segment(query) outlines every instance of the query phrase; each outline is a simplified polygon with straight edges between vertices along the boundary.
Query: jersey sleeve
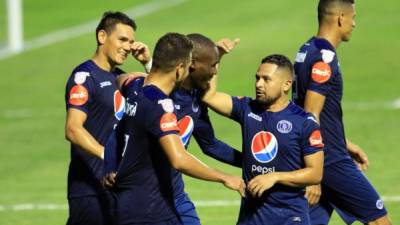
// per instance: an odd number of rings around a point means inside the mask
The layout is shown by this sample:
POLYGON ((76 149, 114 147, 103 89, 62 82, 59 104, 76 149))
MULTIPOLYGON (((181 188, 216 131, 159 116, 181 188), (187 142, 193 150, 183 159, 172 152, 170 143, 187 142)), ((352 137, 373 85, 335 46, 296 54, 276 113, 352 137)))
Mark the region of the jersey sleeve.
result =
POLYGON ((249 102, 249 98, 245 97, 234 96, 233 98, 232 96, 232 110, 230 118, 234 120, 239 123, 242 123, 244 120, 244 115, 249 102))
POLYGON ((215 159, 228 164, 238 167, 242 167, 242 153, 225 143, 221 141, 216 138, 214 132, 211 122, 209 118, 207 108, 202 106, 202 110, 199 119, 196 121, 195 126, 193 131, 193 135, 196 141, 203 152, 207 155, 215 159))
POLYGON ((319 126, 315 120, 315 118, 310 114, 305 121, 302 128, 303 128, 302 133, 301 140, 301 144, 303 155, 309 155, 317 152, 322 150, 324 146, 319 126))
POLYGON ((69 79, 66 86, 66 93, 65 97, 66 105, 67 109, 71 108, 75 108, 87 113, 89 112, 89 108, 91 104, 94 100, 96 93, 96 87, 93 80, 90 75, 90 73, 82 71, 78 71, 73 74, 69 79))
POLYGON ((320 94, 325 96, 331 91, 332 85, 332 81, 334 73, 333 72, 333 68, 332 59, 326 60, 327 57, 331 58, 335 57, 330 54, 335 54, 331 51, 327 51, 323 53, 322 57, 320 56, 317 57, 313 60, 312 60, 310 64, 309 75, 310 76, 308 90, 314 91, 320 94), (326 55, 330 55, 331 56, 326 56, 326 55))
POLYGON ((163 136, 171 134, 175 134, 179 135, 179 130, 177 118, 174 112, 174 107, 172 99, 163 99, 159 100, 157 105, 153 105, 153 107, 149 108, 149 112, 148 119, 149 123, 147 125, 147 130, 153 135, 159 138, 163 137, 163 136))

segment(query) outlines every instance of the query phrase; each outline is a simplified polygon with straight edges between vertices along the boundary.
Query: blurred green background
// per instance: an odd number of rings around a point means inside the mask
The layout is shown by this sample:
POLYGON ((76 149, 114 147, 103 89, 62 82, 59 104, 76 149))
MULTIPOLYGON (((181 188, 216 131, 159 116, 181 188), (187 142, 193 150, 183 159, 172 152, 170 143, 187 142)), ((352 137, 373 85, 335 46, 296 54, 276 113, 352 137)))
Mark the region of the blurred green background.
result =
MULTIPOLYGON (((94 27, 90 33, 43 47, 27 51, 15 56, 0 60, 0 174, 1 179, 0 194, 0 225, 35 224, 49 225, 65 224, 68 213, 66 206, 66 178, 69 160, 69 144, 64 138, 65 107, 64 98, 66 80, 74 67, 93 55, 96 45, 94 27), (62 209, 49 210, 25 205, 26 210, 16 210, 15 205, 27 204, 54 204, 62 209)), ((338 50, 345 83, 344 104, 344 119, 348 138, 363 147, 370 157, 371 165, 366 174, 382 196, 392 197, 385 202, 394 224, 400 223, 400 173, 397 165, 400 152, 397 143, 400 133, 400 94, 399 87, 400 18, 398 14, 400 3, 395 0, 389 0, 384 2, 365 0, 357 2, 357 25, 350 43, 343 43, 338 50)), ((293 59, 300 45, 315 33, 317 28, 316 13, 317 1, 270 0, 236 1, 188 0, 140 17, 133 16, 138 24, 137 39, 146 43, 152 48, 159 37, 167 32, 202 33, 215 40, 225 37, 241 37, 241 42, 233 52, 225 57, 220 67, 220 89, 234 95, 254 95, 254 74, 261 58, 271 53, 282 53, 293 59)), ((23 4, 24 16, 24 39, 29 42, 43 35, 99 19, 105 10, 126 10, 149 3, 150 1, 115 1, 95 0, 77 1, 25 0, 23 4)), ((186 190, 193 200, 239 200, 239 195, 224 188, 220 185, 186 178, 186 190)), ((239 205, 221 206, 198 206, 198 212, 204 224, 217 225, 234 224, 238 214, 239 205)), ((241 142, 239 126, 231 121, 211 113, 217 137, 240 149, 241 142)), ((203 155, 193 140, 189 150, 210 165, 240 175, 239 170, 219 163, 203 155)), ((6 40, 5 0, 0 3, 0 47, 6 40)), ((127 71, 143 71, 131 57, 123 67, 127 71)), ((330 224, 344 224, 338 217, 334 216, 330 224)), ((152 3, 166 4, 167 0, 159 0, 152 3)))

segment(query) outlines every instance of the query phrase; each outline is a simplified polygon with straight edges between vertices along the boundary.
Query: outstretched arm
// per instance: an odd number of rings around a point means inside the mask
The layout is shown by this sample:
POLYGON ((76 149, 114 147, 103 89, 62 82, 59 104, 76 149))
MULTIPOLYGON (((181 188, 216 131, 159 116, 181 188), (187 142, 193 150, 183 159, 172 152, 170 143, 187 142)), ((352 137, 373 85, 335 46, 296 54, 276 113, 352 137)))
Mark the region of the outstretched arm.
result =
POLYGON ((202 98, 202 101, 209 107, 216 112, 222 115, 227 117, 231 116, 232 111, 233 107, 232 98, 231 96, 225 93, 219 92, 218 93, 216 89, 217 87, 217 81, 218 77, 219 76, 215 75, 210 82, 210 84, 209 88, 202 98))
POLYGON ((210 181, 223 183, 227 187, 233 190, 238 191, 244 197, 244 191, 245 185, 243 180, 239 177, 226 174, 219 171, 211 168, 186 151, 181 141, 179 136, 175 134, 170 134, 164 136, 159 139, 159 141, 169 160, 173 168, 183 173, 192 177, 210 181))

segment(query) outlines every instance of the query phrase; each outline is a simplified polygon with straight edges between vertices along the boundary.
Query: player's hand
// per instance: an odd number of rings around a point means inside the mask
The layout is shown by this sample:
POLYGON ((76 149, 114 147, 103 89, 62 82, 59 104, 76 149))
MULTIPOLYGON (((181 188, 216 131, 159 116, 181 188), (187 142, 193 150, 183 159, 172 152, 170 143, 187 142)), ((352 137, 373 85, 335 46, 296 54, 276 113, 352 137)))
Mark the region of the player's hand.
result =
POLYGON ((246 186, 242 178, 237 176, 235 176, 227 175, 224 179, 223 183, 225 187, 229 188, 230 189, 238 191, 241 196, 244 197, 245 197, 245 192, 246 186))
POLYGON ((365 171, 367 170, 369 166, 369 162, 367 154, 365 153, 361 147, 349 141, 347 141, 347 148, 349 153, 357 165, 360 170, 365 171))
POLYGON ((261 197, 264 192, 274 186, 278 181, 278 177, 276 173, 266 173, 268 174, 259 175, 253 178, 248 184, 247 190, 250 192, 253 197, 261 197))
POLYGON ((221 58, 224 54, 230 53, 229 52, 234 49, 237 44, 240 43, 240 38, 236 38, 233 40, 226 38, 222 38, 224 39, 219 40, 216 44, 218 48, 220 55, 221 58))
POLYGON ((102 182, 103 187, 107 189, 111 189, 115 184, 116 180, 115 181, 116 174, 115 172, 111 172, 107 174, 103 177, 102 182))
POLYGON ((131 48, 132 56, 143 65, 144 65, 150 61, 151 59, 151 54, 150 50, 147 45, 141 42, 134 42, 131 46, 131 48))
POLYGON ((321 185, 310 185, 312 186, 307 186, 306 189, 305 196, 310 206, 317 204, 319 202, 321 194, 321 185))

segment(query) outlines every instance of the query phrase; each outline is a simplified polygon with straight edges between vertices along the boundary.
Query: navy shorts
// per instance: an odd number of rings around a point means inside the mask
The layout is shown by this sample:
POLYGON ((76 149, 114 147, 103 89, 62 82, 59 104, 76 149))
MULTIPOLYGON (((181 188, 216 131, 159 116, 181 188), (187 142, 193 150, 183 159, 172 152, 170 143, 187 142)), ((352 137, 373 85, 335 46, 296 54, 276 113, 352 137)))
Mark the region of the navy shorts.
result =
POLYGON ((111 196, 107 192, 107 194, 98 195, 75 198, 68 199, 69 207, 69 217, 66 225, 105 225, 112 224, 112 217, 110 209, 112 200, 111 196))
POLYGON ((184 225, 199 225, 201 224, 193 203, 185 192, 181 192, 183 193, 176 196, 174 196, 175 206, 179 217, 183 224, 184 225))
POLYGON ((383 202, 374 188, 362 172, 358 168, 352 160, 343 160, 330 165, 329 165, 324 168, 324 174, 321 187, 322 187, 322 193, 320 201, 318 204, 310 208, 310 217, 313 225, 317 225, 328 224, 331 215, 334 209, 348 225, 355 221, 359 221, 363 223, 368 223, 386 215, 387 212, 383 204, 383 202))
POLYGON ((301 201, 297 202, 297 205, 278 207, 280 206, 273 205, 260 201, 256 202, 248 201, 242 199, 239 216, 237 223, 237 225, 310 225, 310 221, 308 208, 308 204, 305 198, 301 201))

